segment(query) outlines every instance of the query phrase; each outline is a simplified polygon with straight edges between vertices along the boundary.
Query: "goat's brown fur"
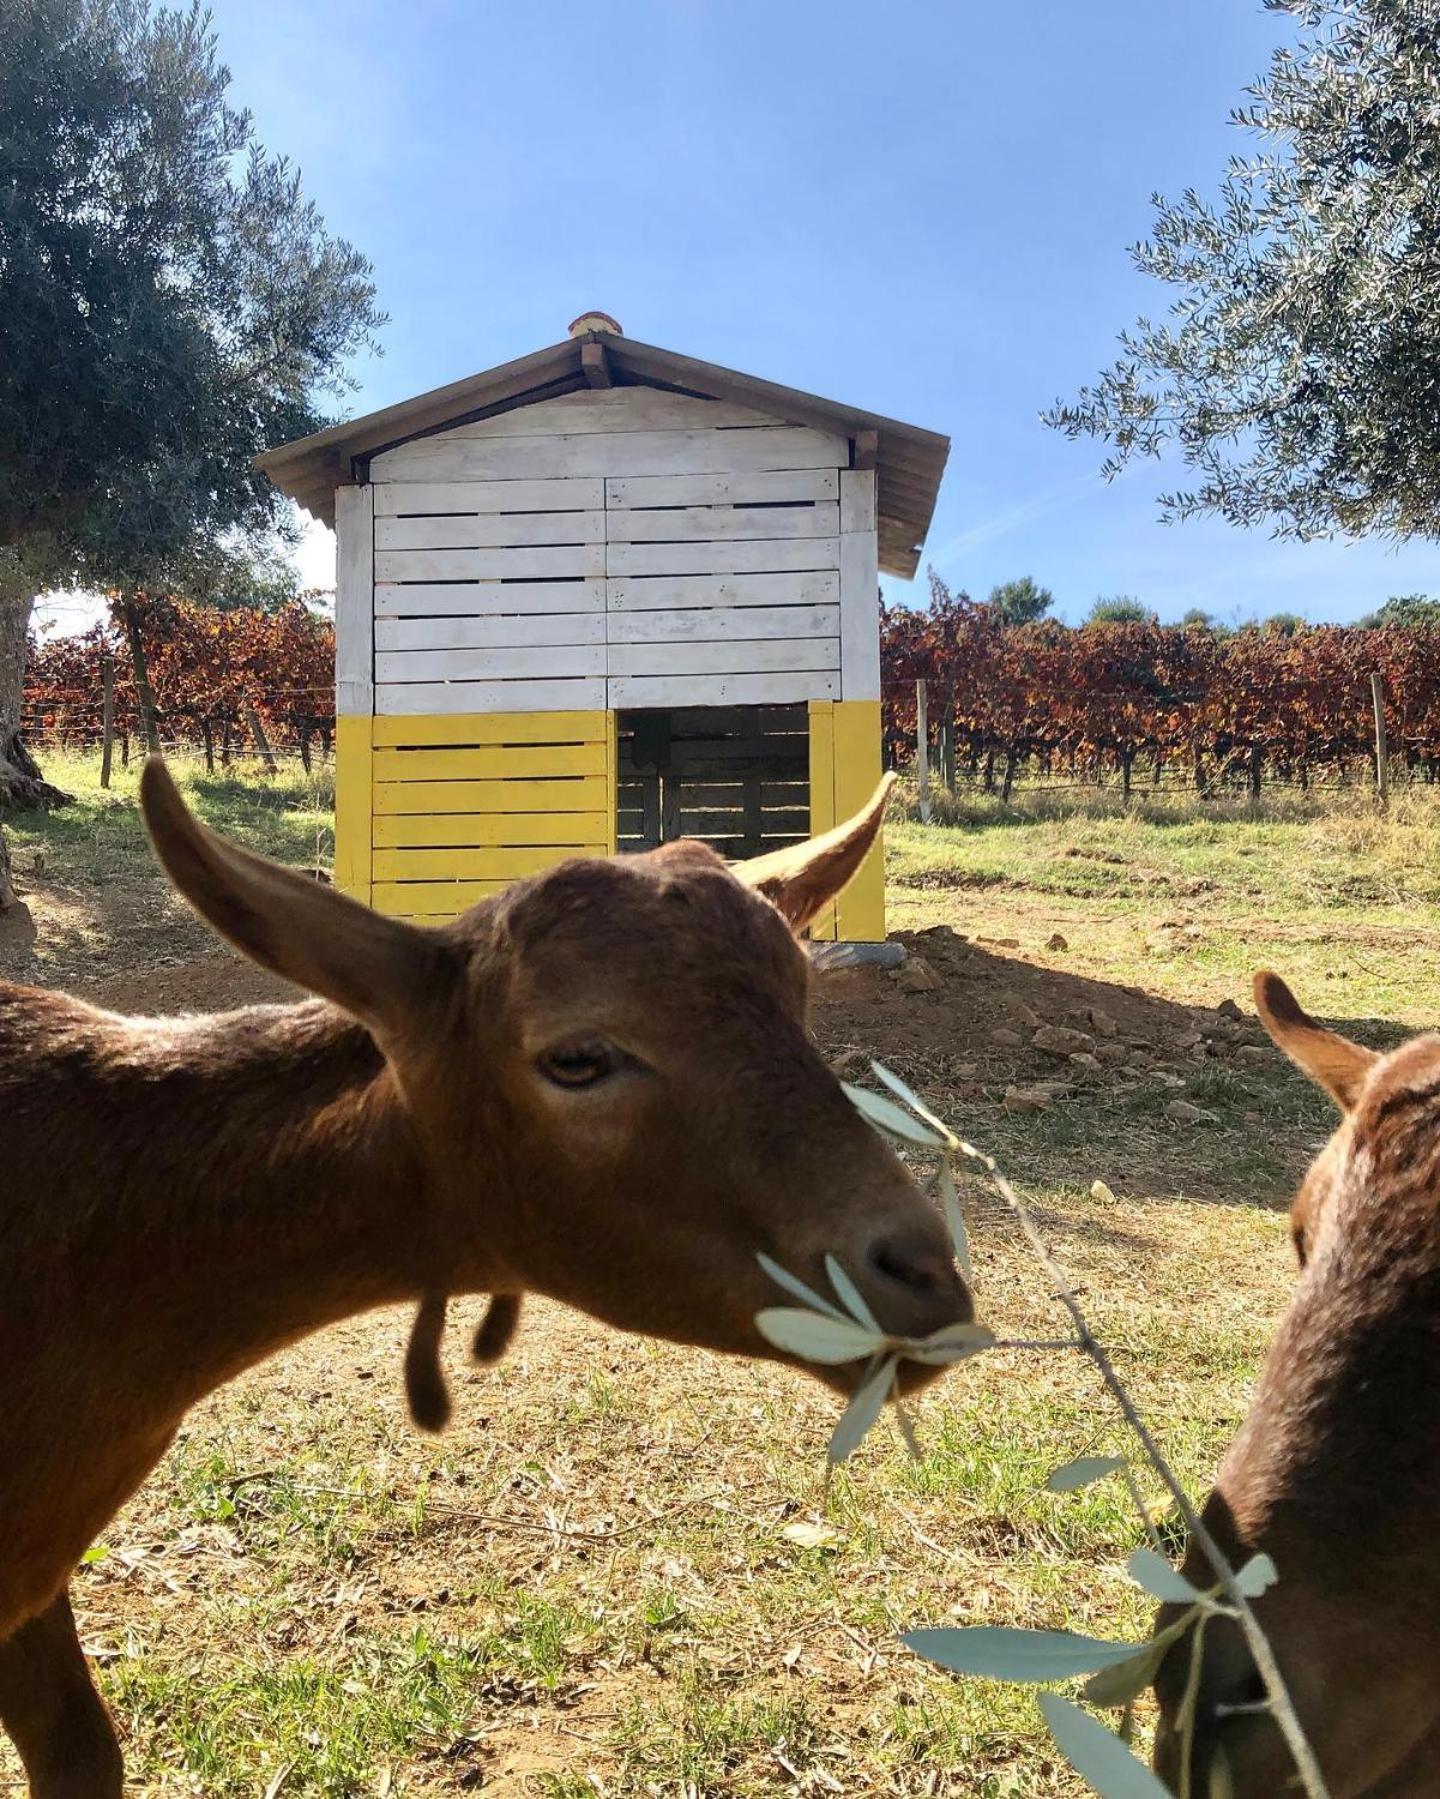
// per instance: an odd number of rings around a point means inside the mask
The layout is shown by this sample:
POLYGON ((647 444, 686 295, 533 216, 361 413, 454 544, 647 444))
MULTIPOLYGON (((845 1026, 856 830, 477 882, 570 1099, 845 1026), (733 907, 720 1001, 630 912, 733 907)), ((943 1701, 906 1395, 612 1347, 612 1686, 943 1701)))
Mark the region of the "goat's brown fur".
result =
POLYGON ((419 1305, 406 1376, 418 1421, 436 1427, 449 1407, 437 1360, 447 1294, 495 1295, 474 1349, 484 1359, 504 1351, 526 1290, 563 1300, 617 1326, 736 1353, 773 1354, 754 1329, 754 1312, 778 1297, 755 1262, 761 1249, 818 1286, 827 1250, 839 1255, 888 1329, 917 1334, 970 1315, 939 1217, 894 1156, 854 1112, 805 1033, 806 961, 791 932, 845 883, 875 838, 885 793, 846 828, 761 865, 762 899, 703 846, 683 843, 627 861, 571 863, 505 893, 442 931, 404 926, 222 842, 192 821, 160 765, 150 765, 141 792, 158 853, 186 897, 248 955, 323 997, 210 1018, 127 1020, 54 993, 0 986, 0 1106, 7 1156, 0 1212, 0 1718, 20 1749, 36 1799, 113 1799, 121 1784, 113 1733, 80 1657, 65 1591, 70 1568, 158 1459, 195 1400, 302 1335, 366 1308, 405 1300, 419 1305))
MULTIPOLYGON (((1266 1550, 1280 1579, 1256 1606, 1334 1799, 1428 1799, 1440 1789, 1440 1566, 1434 1539, 1440 1487, 1440 1037, 1424 1035, 1381 1057, 1310 1020, 1278 976, 1256 976, 1256 1007, 1276 1043, 1342 1108, 1343 1120, 1299 1187, 1290 1218, 1301 1274, 1244 1425, 1227 1454, 1205 1512, 1210 1527, 1235 1562, 1266 1550)), ((1274 1723, 1256 1706, 1258 1678, 1236 1627, 1213 1621, 1206 1636, 1191 1790, 1205 1794, 1218 1749, 1228 1764, 1235 1799, 1261 1799, 1286 1790, 1294 1765, 1274 1723)), ((1178 1791, 1182 1745, 1175 1723, 1189 1671, 1189 1642, 1169 1654, 1158 1682, 1164 1713, 1156 1763, 1178 1791)), ((1185 1568, 1196 1585, 1211 1584, 1204 1556, 1192 1549, 1185 1568)))

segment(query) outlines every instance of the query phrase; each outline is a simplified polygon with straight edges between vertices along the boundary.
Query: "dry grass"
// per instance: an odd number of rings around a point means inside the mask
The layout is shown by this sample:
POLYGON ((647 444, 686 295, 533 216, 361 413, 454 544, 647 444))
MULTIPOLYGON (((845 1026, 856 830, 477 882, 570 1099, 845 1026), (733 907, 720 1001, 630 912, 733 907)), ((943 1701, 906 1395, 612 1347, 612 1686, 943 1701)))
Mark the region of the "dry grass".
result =
MULTIPOLYGON (((404 1318, 382 1313, 317 1337, 204 1405, 74 1585, 84 1633, 124 1728, 131 1775, 141 1790, 172 1793, 822 1794, 1075 1795, 1081 1787, 1050 1755, 1028 1694, 948 1679, 899 1648, 901 1626, 950 1620, 1073 1625, 1107 1635, 1146 1629, 1146 1608, 1118 1571, 1139 1530, 1116 1482, 1061 1499, 1043 1491, 1049 1469, 1085 1450, 1122 1444, 1093 1372, 1079 1357, 1000 1354, 964 1365, 919 1406, 925 1460, 912 1466, 883 1426, 824 1497, 820 1466, 835 1403, 798 1377, 623 1338, 555 1308, 535 1307, 512 1359, 486 1374, 455 1367, 457 1425, 433 1444, 407 1424, 398 1385, 404 1318), (834 1534, 801 1542, 790 1527, 823 1521, 834 1534)), ((1026 1055, 989 1041, 1009 996, 1035 1007, 1098 991, 1159 1041, 1197 1005, 1236 995, 1258 944, 1330 1013, 1427 1021, 1436 1006, 1440 916, 1419 872, 1436 864, 1429 823, 1341 818, 1155 821, 1075 817, 892 834, 894 922, 1008 940, 938 959, 940 992, 906 996, 880 975, 836 977, 818 1011, 822 1041, 890 1059, 1022 1179, 1119 1363, 1195 1491, 1236 1422, 1290 1277, 1280 1202, 1325 1117, 1281 1066, 1178 1065, 1221 1123, 1177 1134, 1143 1079, 1084 1089, 1049 1113, 1015 1117, 999 1101, 1026 1055), (1123 1197, 1088 1197, 1098 1175, 1123 1197), (1383 903, 1345 884, 1384 884, 1383 903)), ((218 1004, 259 984, 167 906, 122 806, 20 827, 16 859, 37 917, 37 946, 10 950, 10 966, 129 1003, 218 1004)), ((972 1187, 972 1234, 982 1314, 1005 1335, 1054 1335, 1057 1315, 999 1206, 972 1187)), ((299 861, 311 852, 314 798, 298 791, 231 805, 230 827, 299 861)))

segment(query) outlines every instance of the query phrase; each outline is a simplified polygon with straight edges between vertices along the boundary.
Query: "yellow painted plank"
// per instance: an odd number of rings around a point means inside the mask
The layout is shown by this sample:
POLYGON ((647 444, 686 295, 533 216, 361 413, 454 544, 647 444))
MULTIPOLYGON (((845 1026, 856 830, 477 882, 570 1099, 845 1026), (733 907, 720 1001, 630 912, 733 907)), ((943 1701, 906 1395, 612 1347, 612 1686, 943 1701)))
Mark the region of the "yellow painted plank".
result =
POLYGON ((538 813, 450 814, 406 816, 377 816, 372 823, 374 849, 506 846, 559 846, 604 843, 610 829, 604 811, 578 813, 542 812, 538 813))
POLYGON ((507 879, 451 882, 376 882, 372 899, 376 909, 392 916, 432 922, 455 917, 472 905, 504 891, 513 883, 507 879))
MULTIPOLYGON (((872 795, 881 777, 881 710, 879 700, 841 701, 834 706, 833 737, 835 822, 840 824, 860 810, 872 795)), ((883 844, 878 842, 838 899, 838 937, 845 941, 883 941, 885 937, 884 876, 883 844)))
POLYGON ((532 779, 571 776, 606 776, 610 761, 604 741, 556 745, 499 745, 465 748, 379 748, 373 753, 376 784, 429 780, 508 779, 532 779))
POLYGON ((371 898, 371 804, 372 718, 367 715, 339 715, 336 721, 335 762, 335 846, 334 881, 338 889, 368 905, 371 898))
POLYGON ((607 850, 603 841, 568 846, 496 847, 469 849, 414 848, 378 849, 372 853, 372 878, 374 882, 407 881, 513 879, 539 872, 575 856, 604 856, 607 850))
POLYGON ((605 743, 607 713, 602 710, 399 716, 376 717, 373 721, 375 747, 517 744, 605 743))
POLYGON ((562 814, 585 812, 608 813, 612 811, 612 784, 603 773, 571 779, 420 780, 376 783, 374 790, 375 815, 534 813, 547 812, 562 814))
MULTIPOLYGON (((836 702, 822 700, 809 703, 809 779, 811 836, 818 835, 832 828, 835 822, 834 799, 834 715, 837 709, 836 702)), ((837 927, 836 909, 833 903, 826 907, 812 923, 810 929, 811 939, 829 941, 835 939, 837 927)))
POLYGON ((606 712, 606 790, 605 809, 607 817, 607 854, 613 855, 618 852, 618 738, 616 713, 613 709, 606 712))

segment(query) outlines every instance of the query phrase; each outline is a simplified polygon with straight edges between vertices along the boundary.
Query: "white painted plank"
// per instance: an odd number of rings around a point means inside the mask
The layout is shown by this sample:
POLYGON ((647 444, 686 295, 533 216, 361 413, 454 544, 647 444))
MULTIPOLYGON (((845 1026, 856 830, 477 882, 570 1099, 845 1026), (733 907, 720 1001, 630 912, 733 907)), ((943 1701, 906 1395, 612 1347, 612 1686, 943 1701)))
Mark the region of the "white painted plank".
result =
POLYGON ((643 386, 618 386, 607 389, 578 391, 454 427, 436 436, 473 439, 665 429, 711 429, 722 427, 773 425, 784 422, 773 415, 740 405, 643 386))
POLYGON ((373 713, 373 651, 372 628, 374 576, 373 523, 373 489, 367 485, 348 485, 336 489, 336 706, 338 714, 368 716, 373 713))
POLYGON ((517 580, 599 576, 605 573, 605 547, 604 543, 576 545, 434 550, 392 550, 375 552, 375 579, 383 583, 497 579, 517 580))
POLYGON ((457 482, 377 482, 374 486, 376 518, 406 514, 479 513, 600 510, 605 506, 604 481, 599 477, 457 482))
POLYGON ((447 683, 384 684, 376 687, 376 711, 379 716, 590 710, 606 709, 606 681, 601 677, 578 679, 495 680, 447 683))
MULTIPOLYGON (((704 642, 819 637, 838 639, 840 628, 840 608, 836 605, 723 607, 674 610, 662 609, 613 613, 605 619, 610 644, 682 641, 704 642)), ((377 624, 377 647, 389 647, 380 639, 381 626, 377 624)))
POLYGON ((377 619, 375 626, 376 653, 451 649, 604 644, 607 639, 607 620, 601 611, 574 614, 556 613, 478 617, 430 617, 399 619, 377 619))
POLYGON ((872 700, 880 698, 880 668, 877 540, 873 526, 875 479, 873 471, 846 471, 841 480, 841 509, 845 517, 862 521, 862 528, 844 532, 840 539, 842 697, 846 700, 872 700))
POLYGON ((839 507, 831 502, 811 506, 779 507, 702 506, 670 509, 613 509, 604 515, 609 542, 673 542, 830 537, 838 533, 839 507))
POLYGON ((605 550, 608 576, 670 575, 808 571, 839 569, 839 539, 828 538, 696 543, 610 543, 605 550))
MULTIPOLYGON (((743 641, 739 642, 673 642, 638 644, 611 644, 607 655, 610 677, 680 674, 706 675, 782 673, 788 671, 840 670, 840 642, 834 637, 817 639, 743 641)), ((376 661, 383 666, 383 656, 376 661)))
POLYGON ((846 470, 840 473, 840 510, 839 529, 843 534, 876 530, 876 478, 873 470, 846 470))
POLYGON ((388 481, 444 481, 729 472, 797 468, 833 468, 848 460, 848 440, 812 428, 781 426, 730 430, 645 431, 457 440, 449 435, 418 439, 372 458, 371 478, 388 481))
POLYGON ((550 645, 497 648, 473 648, 378 652, 376 658, 376 683, 424 683, 514 679, 559 679, 606 674, 606 650, 603 643, 584 645, 550 645))
POLYGON ((605 481, 606 505, 611 508, 831 501, 838 499, 839 470, 832 468, 626 477, 611 477, 605 481))
POLYGON ((377 619, 434 615, 482 616, 508 614, 523 615, 604 611, 606 582, 601 578, 569 581, 509 581, 391 584, 378 584, 374 592, 377 619))
POLYGON ((763 606, 793 604, 838 604, 840 592, 839 571, 810 571, 795 573, 678 576, 670 577, 611 578, 606 582, 607 608, 610 613, 657 609, 763 606))
POLYGON ((605 539, 606 513, 602 510, 582 512, 458 515, 381 518, 375 523, 375 545, 377 550, 591 544, 605 539))
POLYGON ((832 672, 794 672, 782 674, 680 675, 653 677, 612 677, 607 685, 611 709, 721 705, 779 704, 839 697, 840 678, 832 672))

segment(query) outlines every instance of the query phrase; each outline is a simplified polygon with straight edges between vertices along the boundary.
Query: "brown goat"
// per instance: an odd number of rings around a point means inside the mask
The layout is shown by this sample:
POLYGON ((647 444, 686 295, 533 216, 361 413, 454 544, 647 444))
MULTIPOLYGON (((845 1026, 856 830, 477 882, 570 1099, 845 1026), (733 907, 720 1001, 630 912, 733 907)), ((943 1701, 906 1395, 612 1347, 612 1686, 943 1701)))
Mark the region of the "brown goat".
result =
MULTIPOLYGON (((1255 1606, 1334 1799, 1432 1799, 1440 1790, 1440 1569, 1435 1533, 1440 1511, 1440 1036, 1422 1036, 1382 1057, 1310 1020, 1278 976, 1261 973, 1254 982, 1259 1015, 1278 1046, 1332 1097, 1344 1117, 1311 1168, 1292 1206, 1292 1231, 1301 1272, 1247 1418, 1226 1456, 1205 1510, 1207 1524, 1236 1565, 1258 1551, 1270 1553, 1280 1578, 1255 1606)), ((1255 1799, 1291 1790, 1294 1764, 1267 1710, 1254 1666, 1236 1626, 1216 1619, 1206 1631, 1189 1791, 1255 1799)), ((1176 1725, 1191 1664, 1188 1638, 1169 1653, 1157 1683, 1163 1712, 1155 1764, 1179 1792, 1183 1748, 1176 1725)), ((1196 1585, 1212 1585, 1204 1557, 1192 1547, 1184 1569, 1196 1585)))
POLYGON ((441 930, 400 924, 219 840, 191 818, 161 764, 145 769, 141 798, 157 853, 178 888, 217 930, 259 963, 320 998, 215 1017, 127 1020, 53 993, 0 986, 0 1119, 4 1119, 5 1179, 0 1205, 0 1719, 18 1747, 36 1799, 111 1799, 122 1791, 121 1753, 78 1646, 66 1588, 75 1561, 157 1462, 189 1406, 248 1366, 336 1319, 395 1301, 421 1301, 407 1372, 415 1409, 436 1423, 446 1408, 434 1355, 448 1293, 497 1294, 478 1350, 499 1353, 526 1291, 564 1301, 621 1328, 740 1354, 772 1356, 752 1317, 779 1297, 755 1260, 759 1250, 817 1286, 834 1251, 889 1330, 918 1335, 971 1316, 937 1211, 850 1104, 806 1034, 807 960, 794 936, 846 882, 876 838, 887 789, 853 821, 812 842, 730 870, 706 847, 684 842, 623 861, 574 861, 514 888, 441 930))

